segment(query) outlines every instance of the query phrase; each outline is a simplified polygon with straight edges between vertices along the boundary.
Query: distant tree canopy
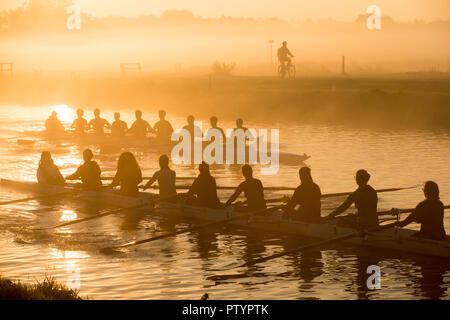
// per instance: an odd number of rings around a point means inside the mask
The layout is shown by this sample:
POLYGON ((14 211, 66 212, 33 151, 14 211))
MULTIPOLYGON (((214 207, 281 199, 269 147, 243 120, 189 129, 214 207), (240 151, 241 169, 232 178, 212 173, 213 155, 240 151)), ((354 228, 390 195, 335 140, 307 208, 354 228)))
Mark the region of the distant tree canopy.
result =
POLYGON ((215 61, 212 66, 211 69, 212 73, 217 76, 230 76, 236 65, 235 63, 227 63, 223 62, 215 61))

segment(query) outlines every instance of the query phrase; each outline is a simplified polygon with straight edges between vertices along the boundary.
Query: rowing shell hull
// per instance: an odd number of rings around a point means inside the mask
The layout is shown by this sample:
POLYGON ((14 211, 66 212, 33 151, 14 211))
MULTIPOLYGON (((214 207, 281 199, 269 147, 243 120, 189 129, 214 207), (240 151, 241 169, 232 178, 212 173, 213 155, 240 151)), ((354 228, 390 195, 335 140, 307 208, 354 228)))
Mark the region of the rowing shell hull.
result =
MULTIPOLYGON (((355 237, 344 242, 372 247, 397 250, 412 253, 450 258, 450 237, 445 241, 428 240, 411 237, 417 231, 401 228, 394 228, 380 232, 367 234, 363 237, 355 237)), ((269 232, 278 233, 286 235, 326 239, 337 237, 353 233, 355 229, 342 227, 327 223, 321 224, 315 224, 283 219, 279 210, 268 216, 254 216, 247 220, 243 219, 231 222, 230 224, 240 227, 269 232)), ((203 221, 217 221, 241 215, 231 209, 210 209, 172 203, 161 202, 151 212, 160 215, 167 215, 203 221)), ((80 195, 84 200, 99 201, 122 207, 133 206, 146 203, 151 194, 143 193, 138 197, 128 197, 112 192, 81 191, 80 195)), ((28 191, 46 194, 57 193, 70 190, 70 188, 42 185, 35 183, 10 181, 2 179, 0 183, 3 185, 28 191)), ((140 209, 150 211, 153 207, 144 206, 140 209)))

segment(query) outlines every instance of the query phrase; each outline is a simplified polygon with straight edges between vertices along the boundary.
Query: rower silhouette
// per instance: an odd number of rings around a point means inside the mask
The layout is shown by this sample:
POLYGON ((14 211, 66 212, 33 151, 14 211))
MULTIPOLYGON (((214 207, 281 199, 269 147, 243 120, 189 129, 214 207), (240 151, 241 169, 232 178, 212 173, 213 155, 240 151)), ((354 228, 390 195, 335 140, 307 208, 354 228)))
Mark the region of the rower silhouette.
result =
POLYGON ((146 139, 147 135, 147 133, 152 132, 153 132, 153 130, 149 123, 146 120, 142 119, 142 111, 138 110, 135 113, 135 115, 136 119, 132 125, 129 130, 130 133, 133 134, 136 139, 146 139))
POLYGON ((89 123, 89 129, 93 129, 93 134, 99 136, 103 136, 105 132, 104 133, 105 126, 108 130, 111 126, 110 123, 105 119, 100 117, 101 112, 98 108, 94 110, 94 119, 91 119, 89 123))
POLYGON ((44 151, 41 155, 39 166, 37 170, 37 177, 38 183, 45 184, 54 185, 58 185, 62 186, 65 184, 65 180, 61 174, 58 168, 54 163, 50 152, 44 151))
POLYGON ((124 138, 128 130, 128 126, 126 122, 122 120, 120 120, 120 113, 115 111, 114 116, 115 121, 112 123, 111 128, 111 137, 120 139, 124 138))
POLYGON ((160 170, 156 171, 153 175, 151 179, 147 182, 143 188, 145 190, 151 187, 154 182, 158 181, 159 193, 159 197, 165 201, 175 201, 177 197, 176 186, 175 187, 176 179, 176 172, 169 168, 169 159, 167 155, 161 155, 159 158, 159 162, 160 170))
POLYGON ((415 237, 436 240, 446 240, 446 234, 444 226, 444 206, 439 197, 439 187, 434 181, 427 181, 424 185, 423 191, 424 193, 425 199, 416 206, 413 213, 403 220, 396 224, 400 227, 404 227, 413 222, 420 223, 421 226, 420 231, 412 236, 415 237))
POLYGON ((302 167, 299 171, 299 175, 301 183, 299 187, 296 188, 292 197, 283 209, 289 218, 296 220, 313 223, 317 223, 320 222, 321 212, 321 191, 318 185, 313 180, 311 173, 311 169, 308 167, 302 167), (297 205, 300 208, 296 209, 297 205))
POLYGON ((247 200, 247 205, 242 205, 241 203, 237 203, 234 210, 244 212, 249 212, 266 209, 266 203, 264 197, 264 190, 261 180, 253 178, 253 171, 250 165, 247 164, 242 166, 242 173, 245 179, 245 181, 239 184, 239 185, 235 191, 231 196, 226 203, 227 206, 230 206, 239 196, 243 192, 247 200))
POLYGON ((196 206, 212 208, 220 208, 221 204, 217 194, 217 187, 215 179, 211 176, 208 163, 202 162, 199 166, 199 174, 191 186, 187 194, 187 204, 196 206))
POLYGON ((164 110, 160 110, 159 113, 159 121, 155 123, 154 127, 153 129, 156 135, 158 140, 162 142, 167 142, 171 141, 171 136, 174 130, 170 122, 165 119, 166 115, 166 113, 164 110))
MULTIPOLYGON (((211 129, 215 129, 219 131, 220 131, 221 135, 222 135, 223 143, 226 143, 226 136, 224 130, 222 128, 218 127, 218 118, 216 116, 212 116, 210 119, 211 129)), ((214 141, 213 139, 212 141, 214 141)))
POLYGON ((76 134, 84 134, 89 129, 89 125, 88 121, 84 118, 83 119, 84 111, 81 109, 77 109, 76 114, 77 112, 77 117, 73 122, 71 126, 72 130, 73 128, 76 134))
POLYGON ((45 123, 46 131, 48 134, 57 135, 64 133, 64 127, 60 120, 58 119, 56 111, 52 111, 51 115, 49 117, 46 121, 45 123))
POLYGON ((97 163, 98 162, 93 161, 93 154, 90 149, 86 149, 83 153, 83 158, 84 162, 76 171, 76 172, 66 178, 68 180, 76 180, 80 179, 82 182, 82 188, 86 190, 94 190, 98 189, 102 186, 101 175, 101 170, 97 163))
POLYGON ((129 196, 139 196, 139 191, 138 186, 142 181, 142 173, 138 163, 134 155, 130 152, 125 152, 120 155, 118 160, 118 164, 117 171, 113 180, 109 186, 112 188, 116 186, 120 186, 120 193, 129 196))
POLYGON ((356 174, 355 179, 358 186, 357 190, 350 194, 346 200, 336 209, 324 218, 327 220, 332 219, 344 212, 354 203, 357 210, 356 221, 352 223, 351 227, 356 227, 360 229, 364 229, 377 227, 379 224, 377 210, 377 205, 378 199, 376 191, 371 186, 367 184, 370 178, 370 174, 364 169, 359 169, 356 174))

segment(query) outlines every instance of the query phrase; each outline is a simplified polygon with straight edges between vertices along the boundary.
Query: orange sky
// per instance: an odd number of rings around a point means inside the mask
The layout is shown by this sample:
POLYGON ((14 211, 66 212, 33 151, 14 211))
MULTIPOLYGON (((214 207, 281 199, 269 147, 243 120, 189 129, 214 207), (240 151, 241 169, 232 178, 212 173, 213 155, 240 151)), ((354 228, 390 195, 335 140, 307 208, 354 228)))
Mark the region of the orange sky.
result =
MULTIPOLYGON (((450 0, 250 0, 246 1, 238 0, 117 0, 74 0, 81 6, 83 11, 87 11, 96 16, 120 15, 127 16, 137 16, 143 14, 149 14, 158 15, 168 9, 189 10, 195 14, 206 17, 218 17, 223 15, 241 17, 255 17, 259 18, 272 17, 291 19, 325 19, 332 18, 337 20, 352 21, 370 5, 379 5, 382 10, 382 15, 388 15, 399 21, 412 20, 416 18, 428 21, 438 19, 450 19, 450 0)), ((26 0, 1 0, 0 9, 14 8, 20 5, 26 0)))

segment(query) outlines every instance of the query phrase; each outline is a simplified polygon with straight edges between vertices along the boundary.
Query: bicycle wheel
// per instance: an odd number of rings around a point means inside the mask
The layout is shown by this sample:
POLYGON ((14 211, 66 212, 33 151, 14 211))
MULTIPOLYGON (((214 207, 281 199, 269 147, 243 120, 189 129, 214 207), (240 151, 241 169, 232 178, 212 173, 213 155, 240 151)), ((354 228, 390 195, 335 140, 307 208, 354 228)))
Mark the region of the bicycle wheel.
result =
POLYGON ((296 76, 296 68, 294 64, 291 64, 289 69, 288 71, 288 75, 289 79, 294 79, 296 76))

